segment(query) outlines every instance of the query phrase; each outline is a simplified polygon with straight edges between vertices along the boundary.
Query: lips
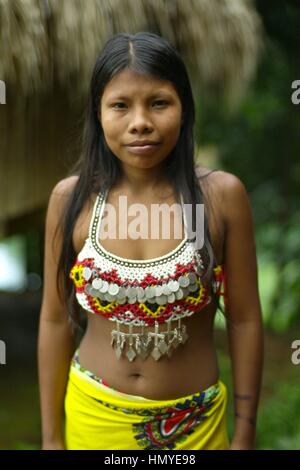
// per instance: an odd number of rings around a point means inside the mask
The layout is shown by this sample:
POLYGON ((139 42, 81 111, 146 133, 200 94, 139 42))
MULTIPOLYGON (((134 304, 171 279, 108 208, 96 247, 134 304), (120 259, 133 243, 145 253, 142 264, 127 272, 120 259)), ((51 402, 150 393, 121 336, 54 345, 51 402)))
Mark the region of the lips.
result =
POLYGON ((146 140, 142 141, 135 141, 127 145, 133 147, 134 146, 138 147, 152 145, 157 145, 160 143, 158 142, 149 140, 146 140))
POLYGON ((139 145, 141 146, 133 145, 128 145, 127 147, 129 152, 136 154, 140 154, 151 153, 152 151, 157 149, 158 145, 159 144, 154 144, 150 145, 139 145))

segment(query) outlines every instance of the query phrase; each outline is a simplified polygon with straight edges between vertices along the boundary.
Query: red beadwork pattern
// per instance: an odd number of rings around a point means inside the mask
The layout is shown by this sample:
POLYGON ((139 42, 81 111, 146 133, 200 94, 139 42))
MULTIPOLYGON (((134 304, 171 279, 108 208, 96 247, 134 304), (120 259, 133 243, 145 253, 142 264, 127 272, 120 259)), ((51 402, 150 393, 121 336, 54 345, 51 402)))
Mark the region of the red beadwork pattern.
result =
POLYGON ((217 282, 217 287, 216 294, 219 296, 223 296, 224 300, 224 304, 227 305, 228 301, 227 290, 227 280, 226 273, 225 269, 223 265, 218 265, 214 270, 214 277, 216 284, 217 282))
MULTIPOLYGON (((123 321, 127 317, 130 321, 137 319, 145 321, 146 325, 150 326, 154 325, 156 321, 163 324, 168 318, 175 314, 191 315, 205 307, 210 302, 210 296, 208 290, 198 281, 198 288, 196 292, 190 293, 182 299, 163 305, 136 302, 132 303, 127 302, 122 305, 116 301, 109 302, 100 300, 100 298, 89 295, 85 290, 86 285, 90 284, 91 280, 87 281, 83 278, 82 272, 85 267, 89 267, 94 273, 94 277, 98 277, 109 282, 115 283, 119 286, 130 286, 135 287, 139 286, 145 288, 150 285, 154 286, 171 280, 177 280, 182 274, 193 271, 194 262, 184 265, 177 263, 176 267, 176 271, 174 275, 159 279, 148 272, 143 281, 131 280, 121 281, 116 269, 109 272, 102 272, 99 268, 95 268, 93 258, 88 258, 81 261, 77 260, 70 272, 70 278, 74 281, 76 293, 84 293, 89 307, 95 314, 103 316, 107 318, 115 317, 123 321)), ((220 264, 214 270, 214 278, 216 294, 225 296, 225 291, 221 290, 225 276, 224 270, 220 264)))

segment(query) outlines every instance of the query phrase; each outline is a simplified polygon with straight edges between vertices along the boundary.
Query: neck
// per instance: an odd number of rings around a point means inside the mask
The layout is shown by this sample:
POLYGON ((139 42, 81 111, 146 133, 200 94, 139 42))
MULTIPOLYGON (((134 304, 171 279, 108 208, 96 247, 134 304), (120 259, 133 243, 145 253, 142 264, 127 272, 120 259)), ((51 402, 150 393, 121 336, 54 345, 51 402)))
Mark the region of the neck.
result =
POLYGON ((145 168, 147 169, 129 167, 126 165, 122 165, 122 175, 119 182, 119 186, 128 188, 132 194, 138 195, 142 195, 151 192, 151 193, 155 191, 160 188, 165 187, 169 184, 169 180, 167 178, 163 173, 161 166, 152 168, 145 168))

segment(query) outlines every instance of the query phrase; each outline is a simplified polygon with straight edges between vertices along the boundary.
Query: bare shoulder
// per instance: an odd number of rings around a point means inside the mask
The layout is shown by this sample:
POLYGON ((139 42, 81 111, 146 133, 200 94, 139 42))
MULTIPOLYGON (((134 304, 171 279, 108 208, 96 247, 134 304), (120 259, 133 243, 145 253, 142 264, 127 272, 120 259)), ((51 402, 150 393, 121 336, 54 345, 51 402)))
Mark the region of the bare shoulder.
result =
POLYGON ((78 175, 73 175, 68 177, 67 177, 57 182, 52 191, 51 195, 56 196, 59 198, 64 197, 62 198, 68 197, 73 190, 78 180, 78 175))
POLYGON ((51 192, 48 203, 48 212, 53 215, 54 219, 59 218, 68 199, 76 184, 78 180, 78 175, 72 175, 61 180, 56 183, 51 192))
POLYGON ((251 232, 253 225, 253 214, 250 199, 245 185, 239 177, 231 173, 223 171, 217 171, 211 174, 211 183, 214 189, 214 191, 218 196, 218 200, 221 202, 219 206, 221 211, 223 220, 227 230, 236 230, 236 227, 243 225, 245 229, 248 228, 251 232))
MULTIPOLYGON (((56 226, 60 222, 69 197, 77 184, 79 176, 77 175, 73 175, 59 181, 54 187, 50 197, 48 209, 48 218, 51 223, 56 226)), ((87 199, 83 205, 77 218, 73 230, 73 246, 76 252, 78 253, 83 245, 84 241, 87 237, 88 227, 88 222, 91 216, 90 211, 95 199, 95 195, 93 195, 87 199)))
POLYGON ((195 172, 198 178, 206 182, 217 190, 222 191, 224 196, 224 192, 228 193, 229 192, 245 189, 244 185, 240 179, 235 175, 229 172, 221 170, 211 169, 197 165, 195 168, 195 172))
POLYGON ((215 176, 216 184, 222 200, 222 206, 224 219, 227 224, 234 220, 250 220, 252 217, 250 201, 245 185, 239 177, 231 173, 222 171, 218 171, 215 176))
POLYGON ((47 214, 47 227, 51 227, 52 231, 52 226, 56 225, 60 218, 63 212, 64 208, 69 196, 74 188, 78 180, 78 176, 71 176, 61 180, 56 183, 51 192, 48 203, 47 214))
POLYGON ((211 176, 213 180, 216 185, 222 192, 224 196, 236 195, 237 192, 242 192, 246 191, 244 184, 237 176, 229 172, 224 171, 220 170, 216 170, 211 176))
POLYGON ((194 168, 197 175, 201 182, 205 184, 209 189, 211 194, 212 192, 217 196, 219 200, 223 201, 223 204, 228 206, 233 202, 238 202, 238 200, 242 202, 248 199, 247 195, 247 191, 244 184, 241 179, 232 173, 221 170, 213 170, 203 167, 198 167, 194 168))
MULTIPOLYGON (((210 202, 209 207, 212 207, 213 222, 210 226, 213 240, 215 240, 215 249, 216 253, 224 253, 227 233, 233 233, 235 237, 237 232, 241 226, 247 233, 251 233, 253 226, 253 222, 252 211, 247 191, 243 182, 237 176, 232 173, 221 170, 213 170, 202 167, 198 167, 196 172, 203 192, 210 202), (217 241, 221 239, 221 244, 217 241)), ((220 260, 225 255, 220 256, 220 260)))

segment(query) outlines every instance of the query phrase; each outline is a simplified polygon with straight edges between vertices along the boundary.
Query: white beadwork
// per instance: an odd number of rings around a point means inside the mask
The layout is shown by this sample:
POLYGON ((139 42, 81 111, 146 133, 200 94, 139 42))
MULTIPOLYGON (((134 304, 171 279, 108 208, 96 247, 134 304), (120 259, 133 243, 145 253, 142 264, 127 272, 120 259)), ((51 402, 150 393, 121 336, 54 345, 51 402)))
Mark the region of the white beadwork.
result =
POLYGON ((94 266, 103 272, 110 272, 117 267, 118 275, 121 281, 136 279, 138 281, 142 281, 148 273, 159 279, 159 278, 168 277, 175 274, 176 270, 176 264, 179 263, 185 265, 191 262, 195 257, 195 251, 193 247, 193 242, 186 242, 183 250, 181 250, 173 260, 166 259, 163 263, 148 263, 145 261, 146 266, 141 263, 138 267, 133 265, 135 263, 125 261, 121 262, 111 259, 109 259, 105 256, 97 251, 93 245, 91 239, 87 238, 85 242, 84 246, 78 256, 78 262, 88 258, 92 258, 94 266))
POLYGON ((84 309, 92 313, 94 313, 92 309, 91 309, 87 300, 87 297, 85 293, 76 293, 76 297, 78 302, 81 306, 84 309))
MULTIPOLYGON (((175 249, 166 255, 148 260, 130 260, 116 256, 106 250, 99 243, 98 236, 106 193, 100 192, 97 197, 94 206, 89 229, 89 235, 77 257, 78 262, 90 259, 92 267, 84 267, 82 275, 86 282, 84 292, 76 292, 76 297, 82 308, 89 312, 95 313, 88 302, 88 295, 103 300, 110 302, 114 301, 118 304, 142 302, 156 303, 159 305, 172 304, 172 315, 165 322, 169 330, 159 330, 160 324, 155 319, 155 332, 144 332, 146 325, 145 319, 135 318, 135 314, 128 309, 120 319, 112 312, 112 316, 107 318, 111 321, 116 323, 117 329, 112 331, 112 344, 115 348, 117 358, 121 357, 124 345, 128 346, 126 356, 131 362, 137 355, 145 359, 150 352, 152 346, 152 357, 157 361, 164 353, 170 356, 172 349, 185 342, 187 338, 186 326, 181 324, 181 319, 192 316, 194 311, 179 305, 175 302, 202 288, 199 278, 204 267, 200 252, 195 249, 195 242, 188 240, 186 232, 184 238, 175 249), (159 284, 155 286, 139 287, 132 287, 130 282, 134 281, 138 283, 144 280, 148 274, 158 279, 159 284), (180 275, 175 281, 168 278, 175 276, 178 265, 186 266, 192 264, 194 271, 180 275), (101 279, 101 274, 116 272, 123 286, 101 279), (120 324, 129 327, 129 333, 119 331, 120 324), (134 326, 143 328, 141 333, 131 333, 134 326), (179 326, 172 329, 173 322, 179 322, 179 326)), ((207 296, 206 303, 211 302, 211 297, 207 296)), ((184 223, 186 229, 186 221, 183 207, 184 223)), ((111 312, 107 309, 107 315, 111 312)))

